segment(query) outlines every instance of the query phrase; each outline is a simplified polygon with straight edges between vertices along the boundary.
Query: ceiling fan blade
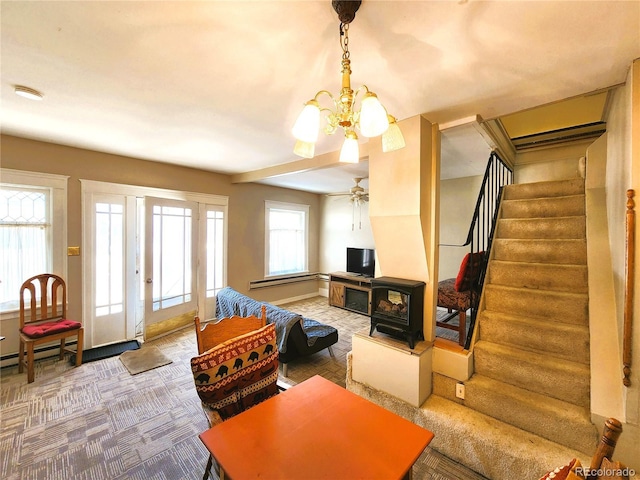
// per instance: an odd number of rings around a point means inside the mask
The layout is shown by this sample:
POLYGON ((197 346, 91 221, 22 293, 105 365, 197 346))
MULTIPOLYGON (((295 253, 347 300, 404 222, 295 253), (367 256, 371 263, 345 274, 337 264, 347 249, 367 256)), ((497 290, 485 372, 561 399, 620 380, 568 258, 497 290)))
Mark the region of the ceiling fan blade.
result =
POLYGON ((350 202, 356 205, 369 201, 369 194, 364 188, 359 185, 360 181, 361 181, 367 177, 353 179, 355 185, 350 188, 349 192, 339 193, 329 193, 324 196, 345 196, 349 197, 350 202))

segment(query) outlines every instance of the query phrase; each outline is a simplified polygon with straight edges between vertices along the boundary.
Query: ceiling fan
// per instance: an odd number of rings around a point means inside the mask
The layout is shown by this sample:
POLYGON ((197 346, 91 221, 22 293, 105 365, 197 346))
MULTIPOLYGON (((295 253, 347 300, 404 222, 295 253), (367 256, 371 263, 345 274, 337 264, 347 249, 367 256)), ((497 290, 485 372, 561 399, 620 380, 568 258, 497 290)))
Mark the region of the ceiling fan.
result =
POLYGON ((369 201, 369 193, 364 188, 360 186, 360 182, 367 177, 357 177, 353 179, 355 185, 350 188, 349 192, 341 193, 327 194, 327 196, 348 196, 353 208, 352 209, 352 230, 355 229, 356 206, 358 208, 359 224, 359 229, 361 229, 361 205, 369 201))
POLYGON ((364 188, 359 185, 361 181, 365 179, 361 177, 352 178, 356 185, 350 188, 349 192, 342 193, 328 194, 328 196, 348 196, 350 201, 356 206, 359 206, 363 203, 369 201, 369 195, 364 188))

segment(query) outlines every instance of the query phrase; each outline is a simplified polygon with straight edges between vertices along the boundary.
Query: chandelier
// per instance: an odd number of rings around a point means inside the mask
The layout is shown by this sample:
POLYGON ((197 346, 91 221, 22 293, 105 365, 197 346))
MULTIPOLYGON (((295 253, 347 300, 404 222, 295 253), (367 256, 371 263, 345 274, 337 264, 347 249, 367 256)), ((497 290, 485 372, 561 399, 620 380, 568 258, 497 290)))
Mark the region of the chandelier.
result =
POLYGON ((321 121, 321 111, 326 113, 324 131, 327 135, 333 135, 340 127, 344 133, 345 140, 340 153, 339 162, 358 163, 359 159, 358 137, 356 127, 364 137, 372 138, 382 135, 382 152, 389 152, 405 147, 405 142, 395 118, 387 113, 385 108, 378 99, 376 94, 363 85, 354 91, 351 87, 350 74, 351 76, 348 28, 362 1, 341 1, 333 0, 332 4, 340 20, 340 42, 342 49, 342 88, 337 98, 326 90, 321 90, 305 104, 293 127, 292 132, 297 141, 294 148, 294 153, 305 158, 313 158, 321 121), (328 98, 329 107, 321 107, 320 98, 328 98), (356 110, 356 100, 362 92, 360 110, 356 110))

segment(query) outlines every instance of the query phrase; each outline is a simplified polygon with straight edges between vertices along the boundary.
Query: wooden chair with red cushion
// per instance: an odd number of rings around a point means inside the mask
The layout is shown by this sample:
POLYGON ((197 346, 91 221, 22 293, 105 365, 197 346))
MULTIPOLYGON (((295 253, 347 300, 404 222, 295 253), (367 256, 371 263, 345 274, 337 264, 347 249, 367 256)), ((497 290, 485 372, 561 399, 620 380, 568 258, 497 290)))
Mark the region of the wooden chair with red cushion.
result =
POLYGON ((62 278, 53 274, 40 274, 30 278, 23 283, 20 289, 20 305, 19 316, 20 320, 19 363, 19 372, 22 373, 25 365, 27 366, 27 378, 29 383, 34 382, 34 347, 40 344, 60 340, 60 360, 64 358, 64 351, 76 354, 76 366, 80 366, 82 362, 83 336, 84 331, 81 323, 67 319, 67 305, 66 284, 62 278), (72 349, 65 346, 67 337, 77 337, 77 349, 72 349), (25 361, 24 355, 25 347, 27 353, 25 361))
POLYGON ((459 345, 464 346, 466 339, 466 311, 478 305, 480 294, 478 290, 478 279, 484 258, 484 252, 480 251, 472 254, 467 252, 461 263, 459 271, 456 278, 445 279, 439 282, 438 287, 437 307, 447 308, 450 315, 436 322, 436 326, 441 327, 458 332, 459 340, 458 338, 459 345), (458 316, 458 325, 448 323, 458 316))

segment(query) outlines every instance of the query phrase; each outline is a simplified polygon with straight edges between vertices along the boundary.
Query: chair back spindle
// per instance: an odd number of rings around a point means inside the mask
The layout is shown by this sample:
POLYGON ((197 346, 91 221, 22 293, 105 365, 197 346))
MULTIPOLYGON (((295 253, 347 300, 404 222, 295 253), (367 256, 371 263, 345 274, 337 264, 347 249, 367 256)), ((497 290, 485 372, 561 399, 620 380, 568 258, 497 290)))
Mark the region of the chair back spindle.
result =
POLYGON ((30 323, 44 321, 52 321, 66 318, 66 285, 62 278, 56 275, 48 274, 33 277, 25 282, 22 286, 20 292, 20 326, 30 323), (29 300, 29 312, 27 316, 25 306, 25 292, 28 292, 29 300))

